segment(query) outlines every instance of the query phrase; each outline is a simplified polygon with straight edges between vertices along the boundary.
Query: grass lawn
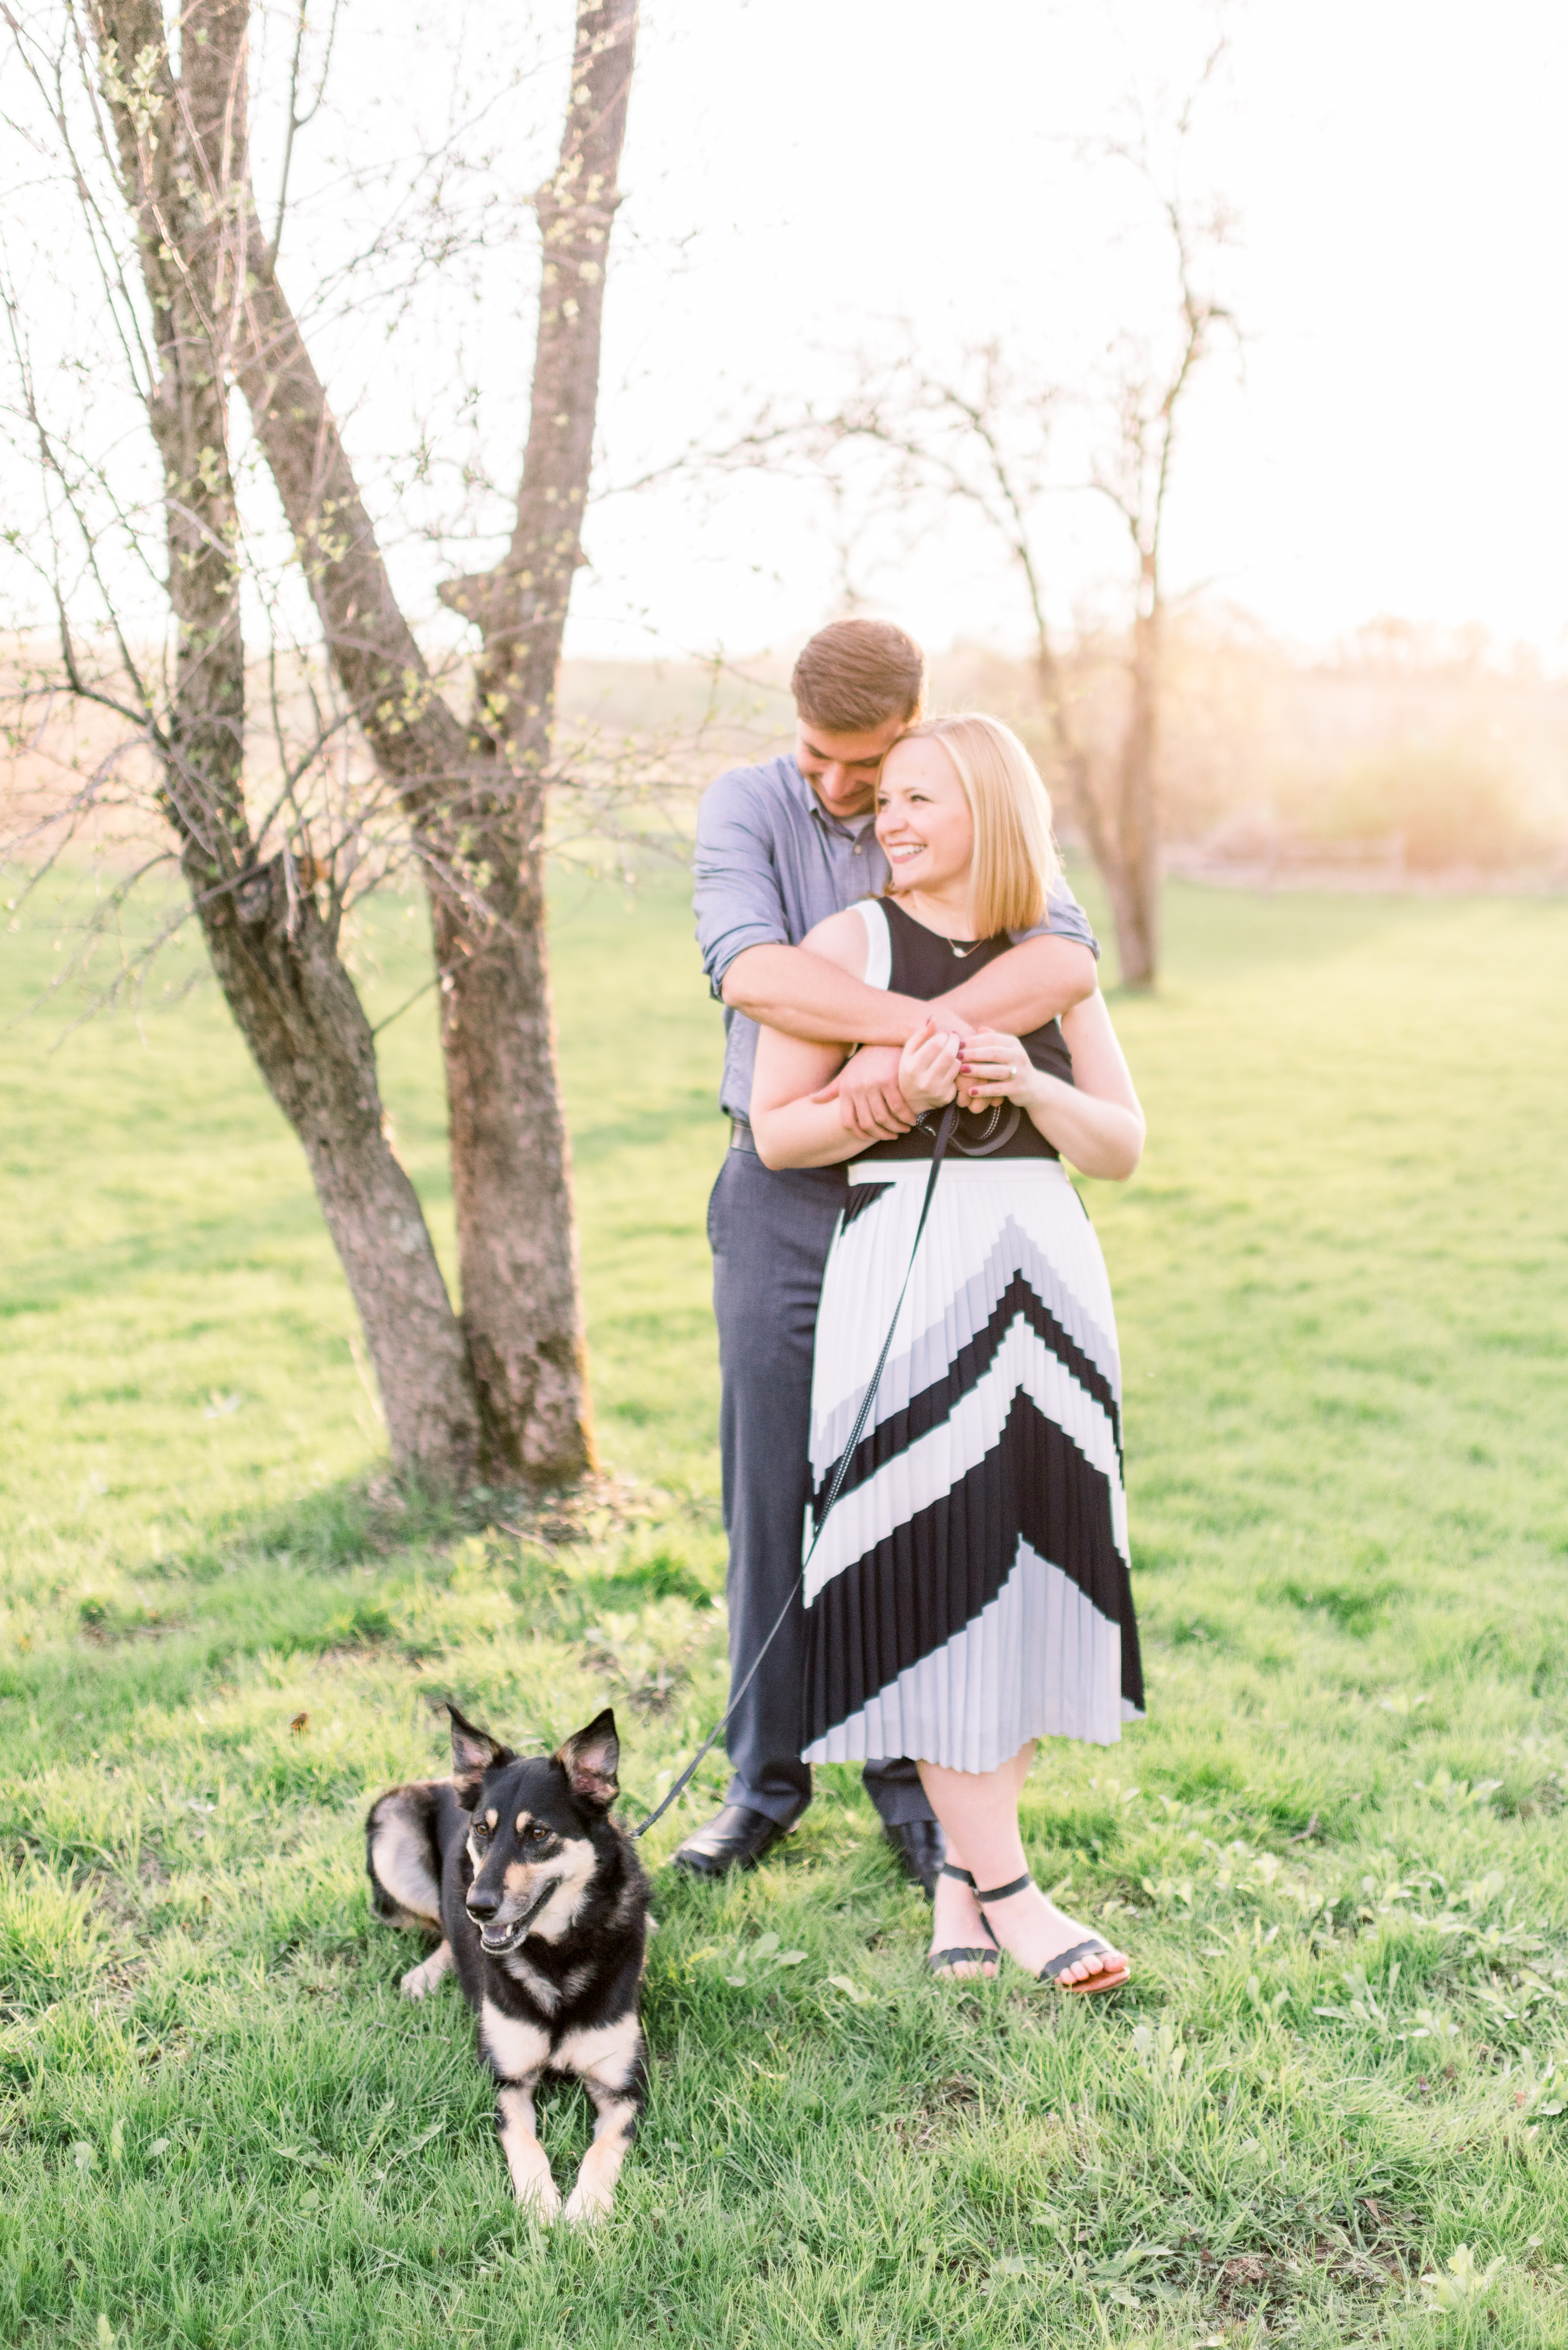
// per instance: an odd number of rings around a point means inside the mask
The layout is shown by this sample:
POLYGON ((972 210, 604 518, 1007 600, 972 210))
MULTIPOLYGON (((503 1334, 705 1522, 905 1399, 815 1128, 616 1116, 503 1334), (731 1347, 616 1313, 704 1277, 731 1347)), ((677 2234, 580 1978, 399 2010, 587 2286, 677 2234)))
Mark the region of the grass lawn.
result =
MULTIPOLYGON (((702 1214, 724 1136, 711 1105, 719 1049, 678 888, 660 882, 637 906, 573 883, 559 900, 555 955, 603 1451, 628 1496, 550 1546, 402 1509, 376 1480, 379 1440, 344 1291, 296 1150, 211 993, 58 1035, 56 1016, 5 1027, 3 1355, 0 1367, 0 2339, 8 2345, 618 2345, 953 2350, 955 2345, 1560 2345, 1568 2340, 1568 1501, 1563 1436, 1568 1339, 1568 905, 1240 898, 1174 887, 1168 992, 1117 1012, 1152 1127, 1146 1168, 1130 1188, 1086 1187, 1120 1304, 1137 1598, 1147 1638, 1151 1717, 1116 1749, 1049 1751, 1027 1791, 1033 1867, 1134 1953, 1133 1985, 1101 2003, 926 1978, 924 1904, 897 1880, 853 1773, 834 1773, 783 1857, 728 1889, 659 1879, 646 2016, 657 2060, 650 2117, 600 2233, 543 2235, 516 2213, 456 1992, 409 2010, 395 1989, 416 1948, 369 1920, 362 1873, 362 1814, 385 1783, 445 1767, 431 1701, 446 1690, 510 1736, 553 1740, 613 1700, 633 1799, 653 1798, 722 1702, 715 1367, 702 1214)), ((385 1076, 404 1151, 450 1255, 440 1087, 428 998, 386 1032, 385 1076)), ((419 927, 388 908, 359 944, 377 1016, 420 983, 419 927)), ((58 964, 33 921, 0 940, 7 1019, 58 964)), ((587 2141, 587 2107, 557 2090, 543 2126, 560 2178, 587 2141)), ((658 1858, 694 1816, 688 1805, 650 1838, 658 1858)))

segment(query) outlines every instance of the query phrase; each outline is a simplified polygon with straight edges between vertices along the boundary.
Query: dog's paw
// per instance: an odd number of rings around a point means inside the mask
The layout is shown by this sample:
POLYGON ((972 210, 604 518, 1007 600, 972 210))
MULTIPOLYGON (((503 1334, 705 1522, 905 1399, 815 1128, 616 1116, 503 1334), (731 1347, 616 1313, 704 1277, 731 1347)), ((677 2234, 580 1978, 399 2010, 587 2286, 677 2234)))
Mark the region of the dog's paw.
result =
POLYGON ((524 2214, 545 2227, 553 2227, 562 2215, 563 2208, 561 2195, 552 2180, 542 2180, 533 2183, 517 2197, 519 2206, 524 2214))
POLYGON ((587 2186, 579 2181, 564 2206, 563 2216, 567 2225, 591 2227, 609 2213, 613 2204, 613 2188, 587 2186))
POLYGON ((445 1966, 438 1966, 433 1960, 415 1966, 401 1977, 400 1989, 402 1996, 410 2000, 421 2000, 438 1987, 444 1979, 448 1970, 445 1966))

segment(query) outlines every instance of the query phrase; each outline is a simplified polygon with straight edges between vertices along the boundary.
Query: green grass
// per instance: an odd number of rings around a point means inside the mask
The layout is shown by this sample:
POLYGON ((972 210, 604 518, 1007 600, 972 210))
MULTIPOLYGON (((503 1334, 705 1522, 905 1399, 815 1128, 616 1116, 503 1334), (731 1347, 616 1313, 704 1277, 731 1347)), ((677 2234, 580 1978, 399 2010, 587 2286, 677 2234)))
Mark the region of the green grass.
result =
MULTIPOLYGON (((1567 907, 1171 895, 1169 988, 1117 1014, 1151 1118, 1147 1167, 1130 1188, 1089 1187, 1121 1311, 1137 1596, 1147 1642, 1151 1717, 1116 1751, 1052 1750, 1027 1793, 1033 1866, 1134 1953, 1134 1985, 1100 2005, 924 1976, 924 1905, 896 1880, 854 1773, 835 1772, 783 1858, 727 1890, 660 1879, 647 1998, 655 2089, 613 2220, 596 2238, 539 2234, 516 2214, 456 1994, 407 2010, 395 1988, 415 1949, 369 1920, 360 1870, 367 1797, 442 1760, 431 1700, 446 1689, 507 1731, 554 1740, 610 1698, 622 1713, 629 1794, 652 1798, 722 1704, 722 1573, 703 1207, 723 1137, 711 1106, 718 1048, 679 889, 658 883, 635 910, 576 884, 562 892, 554 946, 602 1446, 628 1502, 545 1544, 399 1504, 385 1490, 348 1302, 294 1146, 210 995, 57 1035, 53 1018, 7 1027, 0 1431, 0 2340, 23 2345, 1558 2345, 1568 2339, 1567 2025, 1568 1496, 1562 1444, 1568 1350, 1567 907)), ((438 1074, 427 1001, 385 1035, 387 1086, 404 1149, 451 1258, 438 1074)), ((420 981, 417 928, 387 910, 359 945, 378 1017, 420 981)), ((29 926, 5 937, 0 1012, 18 1013, 55 965, 51 933, 29 926)), ((562 2090, 545 2106, 545 2137, 562 2178, 587 2143, 586 2106, 562 2090)))

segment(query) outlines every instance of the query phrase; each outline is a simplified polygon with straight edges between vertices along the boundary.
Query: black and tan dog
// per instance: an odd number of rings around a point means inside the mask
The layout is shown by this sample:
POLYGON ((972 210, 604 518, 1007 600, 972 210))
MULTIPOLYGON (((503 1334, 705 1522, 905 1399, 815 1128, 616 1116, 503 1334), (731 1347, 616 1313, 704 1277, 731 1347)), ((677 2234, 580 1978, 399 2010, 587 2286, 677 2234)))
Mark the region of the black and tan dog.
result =
POLYGON ((422 1998, 453 1968, 478 2021, 479 2051, 497 2079, 497 2123, 519 2202, 552 2220, 563 2207, 535 2126, 535 2092, 545 2074, 580 2078, 597 2112, 595 2137, 564 2210, 568 2220, 590 2219, 609 2209, 617 2178, 646 2099, 646 2051, 638 2006, 648 1927, 649 1887, 630 1839, 607 1815, 618 1795, 618 1739, 608 1709, 550 1755, 520 1759, 451 1707, 453 1760, 452 1778, 396 1787, 378 1799, 368 1818, 368 1865, 377 1912, 390 1924, 440 1932, 440 1947, 402 1979, 405 1995, 422 1998))

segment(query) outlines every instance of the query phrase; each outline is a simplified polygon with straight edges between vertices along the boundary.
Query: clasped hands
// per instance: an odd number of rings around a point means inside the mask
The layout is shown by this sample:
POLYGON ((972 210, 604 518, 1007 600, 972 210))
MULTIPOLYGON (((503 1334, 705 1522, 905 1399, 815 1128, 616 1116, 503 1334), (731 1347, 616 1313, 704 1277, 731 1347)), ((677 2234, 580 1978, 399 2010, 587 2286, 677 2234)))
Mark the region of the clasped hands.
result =
POLYGON ((844 1128, 869 1141, 892 1139, 908 1130, 925 1109, 943 1107, 956 1097, 962 1107, 1007 1099, 1025 1107, 1037 1087, 1038 1076, 1019 1039, 993 1031, 940 1026, 930 1014, 902 1047, 866 1046, 853 1056, 832 1084, 812 1097, 817 1103, 837 1098, 844 1128))

